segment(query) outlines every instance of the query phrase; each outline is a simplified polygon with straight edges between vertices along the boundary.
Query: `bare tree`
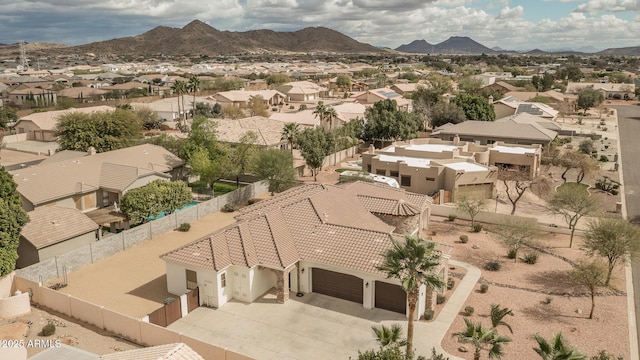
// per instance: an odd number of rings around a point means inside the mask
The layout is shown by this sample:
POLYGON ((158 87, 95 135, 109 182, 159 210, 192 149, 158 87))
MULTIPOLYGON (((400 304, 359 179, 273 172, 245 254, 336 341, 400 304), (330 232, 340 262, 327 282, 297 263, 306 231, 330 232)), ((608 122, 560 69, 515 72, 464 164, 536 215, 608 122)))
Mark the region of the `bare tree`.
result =
POLYGON ((536 219, 530 219, 514 217, 510 217, 497 228, 497 232, 502 241, 509 247, 509 249, 515 252, 515 257, 514 262, 517 262, 518 256, 518 252, 521 247, 533 245, 536 239, 540 234, 539 228, 536 219))
POLYGON ((595 306, 595 297, 598 287, 604 286, 607 272, 605 265, 600 260, 593 260, 590 262, 583 261, 579 262, 571 272, 571 276, 578 284, 587 288, 590 294, 591 300, 591 308, 589 316, 589 319, 592 319, 595 306))
POLYGON ((473 231, 475 222, 475 217, 486 207, 487 199, 478 197, 464 196, 456 201, 456 205, 459 210, 469 214, 471 221, 471 227, 473 231))
POLYGON ((580 185, 570 184, 566 184, 560 187, 549 202, 549 211, 563 216, 571 231, 569 248, 572 244, 577 223, 585 216, 593 213, 598 210, 598 204, 595 198, 590 195, 587 190, 580 185))
POLYGON ((529 172, 525 170, 500 168, 498 172, 498 179, 502 181, 506 190, 505 190, 507 197, 512 205, 511 215, 515 214, 518 201, 522 198, 526 191, 531 188, 536 187, 539 192, 547 192, 550 188, 549 181, 545 178, 540 176, 533 178, 529 175, 529 172))

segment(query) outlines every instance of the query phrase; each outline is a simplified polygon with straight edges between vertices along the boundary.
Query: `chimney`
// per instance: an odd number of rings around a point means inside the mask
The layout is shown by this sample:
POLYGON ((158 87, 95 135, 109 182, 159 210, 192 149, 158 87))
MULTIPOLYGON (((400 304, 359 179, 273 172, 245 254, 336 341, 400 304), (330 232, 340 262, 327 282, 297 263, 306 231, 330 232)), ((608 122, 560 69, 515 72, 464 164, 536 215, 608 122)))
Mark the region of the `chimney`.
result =
POLYGON ((460 138, 457 133, 454 137, 453 142, 454 145, 459 145, 460 141, 460 138))
POLYGON ((88 148, 88 155, 95 155, 97 153, 96 149, 92 146, 88 148))
POLYGON ((370 144, 369 148, 368 150, 369 154, 375 154, 375 148, 373 144, 370 144))

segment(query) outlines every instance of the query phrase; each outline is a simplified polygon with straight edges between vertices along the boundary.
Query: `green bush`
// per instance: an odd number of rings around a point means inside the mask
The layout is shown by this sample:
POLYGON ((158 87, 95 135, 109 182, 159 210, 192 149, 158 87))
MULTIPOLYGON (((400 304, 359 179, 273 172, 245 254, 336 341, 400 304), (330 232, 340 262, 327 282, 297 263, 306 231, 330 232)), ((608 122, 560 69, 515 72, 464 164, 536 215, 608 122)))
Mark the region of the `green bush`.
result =
POLYGON ((425 309, 424 316, 423 314, 425 320, 429 321, 433 319, 435 312, 435 311, 431 309, 427 309, 426 311, 425 309))
POLYGON ((615 189, 611 189, 613 190, 610 190, 610 193, 613 195, 618 195, 619 191, 620 190, 615 189))
POLYGON ((471 316, 474 312, 474 307, 470 306, 466 306, 464 309, 465 312, 467 316, 471 316))
POLYGON ((42 329, 42 335, 45 336, 50 336, 54 334, 56 329, 55 325, 50 323, 45 325, 44 325, 42 329))
POLYGON ((533 264, 537 263, 538 259, 538 254, 534 253, 528 253, 524 255, 524 260, 523 260, 525 263, 533 265, 533 264))
POLYGON ((600 162, 608 162, 609 160, 609 158, 605 155, 601 155, 599 159, 600 162))
POLYGON ((517 250, 513 249, 509 249, 507 256, 510 259, 515 259, 517 255, 517 250))
POLYGON ((231 203, 228 203, 224 205, 222 209, 225 212, 234 212, 236 210, 236 206, 235 205, 231 203))
POLYGON ((467 235, 463 234, 464 235, 460 235, 460 238, 459 236, 461 242, 463 243, 467 243, 469 239, 467 235))
POLYGON ((481 283, 480 288, 480 292, 483 293, 487 293, 489 286, 487 283, 481 283))
POLYGON ((473 232, 479 233, 478 232, 482 231, 483 227, 482 224, 475 223, 473 226, 473 232))
POLYGON ((501 269, 501 265, 499 261, 488 261, 485 265, 485 269, 489 271, 498 271, 501 269))
POLYGON ((447 281, 447 290, 452 290, 455 285, 455 280, 453 278, 449 277, 447 281))
POLYGON ((448 216, 448 220, 452 222, 453 222, 457 219, 457 215, 453 214, 449 214, 448 216))
POLYGON ((178 230, 182 232, 187 232, 189 231, 191 227, 190 223, 183 223, 179 226, 178 230))
POLYGON ((443 304, 445 302, 446 298, 446 296, 442 294, 438 294, 436 299, 436 303, 439 304, 443 304))

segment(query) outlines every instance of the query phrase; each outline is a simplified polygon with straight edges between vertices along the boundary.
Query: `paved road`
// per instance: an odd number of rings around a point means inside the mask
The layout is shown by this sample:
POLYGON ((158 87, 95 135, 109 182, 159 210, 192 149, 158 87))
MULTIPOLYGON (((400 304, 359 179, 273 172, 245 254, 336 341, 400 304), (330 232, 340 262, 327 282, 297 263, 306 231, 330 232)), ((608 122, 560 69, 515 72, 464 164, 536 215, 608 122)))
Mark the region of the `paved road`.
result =
MULTIPOLYGON (((638 153, 640 150, 640 106, 634 105, 621 105, 619 106, 610 106, 617 110, 619 131, 619 141, 621 153, 624 197, 626 208, 627 218, 634 222, 640 223, 640 168, 638 165, 638 153)), ((636 322, 636 329, 640 328, 640 257, 636 257, 632 259, 632 272, 636 322)), ((640 332, 637 332, 638 338, 640 344, 640 332)))

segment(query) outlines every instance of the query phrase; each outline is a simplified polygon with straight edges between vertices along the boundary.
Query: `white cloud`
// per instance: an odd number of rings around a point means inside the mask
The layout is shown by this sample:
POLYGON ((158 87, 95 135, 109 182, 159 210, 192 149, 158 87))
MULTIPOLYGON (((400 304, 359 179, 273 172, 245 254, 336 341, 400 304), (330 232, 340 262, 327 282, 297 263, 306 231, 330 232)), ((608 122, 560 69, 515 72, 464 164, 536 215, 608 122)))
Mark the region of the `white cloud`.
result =
POLYGON ((581 4, 573 11, 578 12, 583 12, 596 13, 602 11, 614 12, 633 11, 640 11, 640 2, 637 0, 590 0, 585 4, 581 4))

